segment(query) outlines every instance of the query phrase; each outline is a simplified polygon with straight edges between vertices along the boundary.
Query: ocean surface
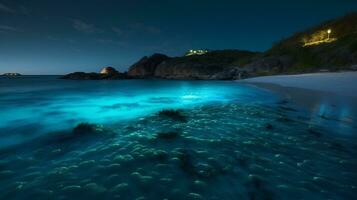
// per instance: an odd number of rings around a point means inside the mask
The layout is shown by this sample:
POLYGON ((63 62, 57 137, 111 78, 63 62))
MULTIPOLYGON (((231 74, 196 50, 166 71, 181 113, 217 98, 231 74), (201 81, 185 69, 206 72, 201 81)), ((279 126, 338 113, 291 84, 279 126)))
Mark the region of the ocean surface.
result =
POLYGON ((323 95, 318 100, 314 99, 313 106, 304 106, 277 92, 231 81, 190 81, 144 80, 82 81, 61 80, 56 76, 25 76, 13 78, 0 77, 0 199, 206 199, 228 200, 237 199, 357 199, 357 103, 346 97, 323 95))

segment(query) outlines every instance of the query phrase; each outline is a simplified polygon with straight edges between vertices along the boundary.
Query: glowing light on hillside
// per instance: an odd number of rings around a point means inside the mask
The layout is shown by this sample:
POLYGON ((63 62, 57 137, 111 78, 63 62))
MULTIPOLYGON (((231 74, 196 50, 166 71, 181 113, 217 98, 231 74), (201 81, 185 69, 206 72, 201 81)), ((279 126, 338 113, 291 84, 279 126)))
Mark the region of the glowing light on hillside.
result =
POLYGON ((332 32, 331 28, 326 30, 318 31, 318 32, 311 34, 311 35, 304 38, 303 39, 303 47, 310 46, 319 45, 325 43, 329 43, 333 42, 337 40, 337 38, 332 38, 330 37, 332 32), (326 38, 326 34, 327 32, 327 36, 326 38))
POLYGON ((330 30, 332 29, 328 29, 327 31, 328 35, 328 41, 330 39, 330 35, 332 31, 330 30))

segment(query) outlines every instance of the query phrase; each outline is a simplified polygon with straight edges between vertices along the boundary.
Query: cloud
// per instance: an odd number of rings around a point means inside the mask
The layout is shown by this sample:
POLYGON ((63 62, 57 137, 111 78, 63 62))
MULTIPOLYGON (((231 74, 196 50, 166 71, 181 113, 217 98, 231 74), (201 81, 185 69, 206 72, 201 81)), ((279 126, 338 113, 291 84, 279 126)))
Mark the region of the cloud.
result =
POLYGON ((0 25, 0 33, 15 32, 21 32, 23 31, 19 29, 11 26, 4 25, 0 25))
POLYGON ((97 28, 92 24, 90 24, 78 19, 74 19, 73 22, 73 28, 77 30, 78 31, 85 33, 96 33, 101 32, 103 31, 97 28))
POLYGON ((1 3, 0 4, 0 11, 3 12, 11 13, 15 13, 17 12, 13 9, 1 3))
POLYGON ((15 9, 5 5, 6 4, 0 3, 0 12, 3 12, 13 14, 17 14, 26 15, 30 14, 30 10, 26 7, 25 6, 21 6, 15 9))

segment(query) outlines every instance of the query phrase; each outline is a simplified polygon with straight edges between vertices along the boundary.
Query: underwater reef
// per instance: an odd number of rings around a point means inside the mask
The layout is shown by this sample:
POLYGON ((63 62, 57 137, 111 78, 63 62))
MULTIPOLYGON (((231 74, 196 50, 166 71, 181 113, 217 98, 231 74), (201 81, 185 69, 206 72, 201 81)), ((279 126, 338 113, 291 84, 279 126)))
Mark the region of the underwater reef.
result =
POLYGON ((106 126, 84 123, 79 124, 72 130, 50 134, 24 144, 0 150, 0 199, 181 199, 354 199, 356 192, 357 178, 356 138, 348 138, 338 135, 312 122, 286 101, 270 106, 257 104, 243 105, 229 103, 201 106, 182 110, 166 109, 145 117, 122 124, 106 126))

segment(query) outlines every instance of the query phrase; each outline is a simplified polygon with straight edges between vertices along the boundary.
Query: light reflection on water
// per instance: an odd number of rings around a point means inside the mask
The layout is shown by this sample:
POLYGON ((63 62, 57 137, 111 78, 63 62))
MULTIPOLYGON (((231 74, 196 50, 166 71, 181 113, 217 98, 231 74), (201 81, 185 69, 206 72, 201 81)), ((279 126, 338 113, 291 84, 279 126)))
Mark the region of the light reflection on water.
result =
POLYGON ((0 114, 0 126, 2 143, 16 143, 16 141, 23 139, 28 139, 43 133, 71 128, 81 122, 85 122, 107 124, 125 120, 130 120, 151 114, 165 108, 188 108, 198 105, 202 105, 217 102, 226 102, 235 101, 241 103, 245 103, 272 102, 276 98, 267 92, 232 82, 182 81, 142 80, 98 81, 77 81, 61 80, 56 77, 50 76, 44 77, 27 77, 15 79, 0 79, 0 108, 2 112, 0 114))
POLYGON ((313 107, 309 110, 311 113, 311 123, 316 124, 322 127, 332 130, 337 133, 348 136, 356 136, 355 131, 356 127, 355 122, 357 115, 357 110, 356 103, 350 100, 351 97, 335 96, 331 98, 324 95, 321 95, 319 99, 313 103, 313 107))

